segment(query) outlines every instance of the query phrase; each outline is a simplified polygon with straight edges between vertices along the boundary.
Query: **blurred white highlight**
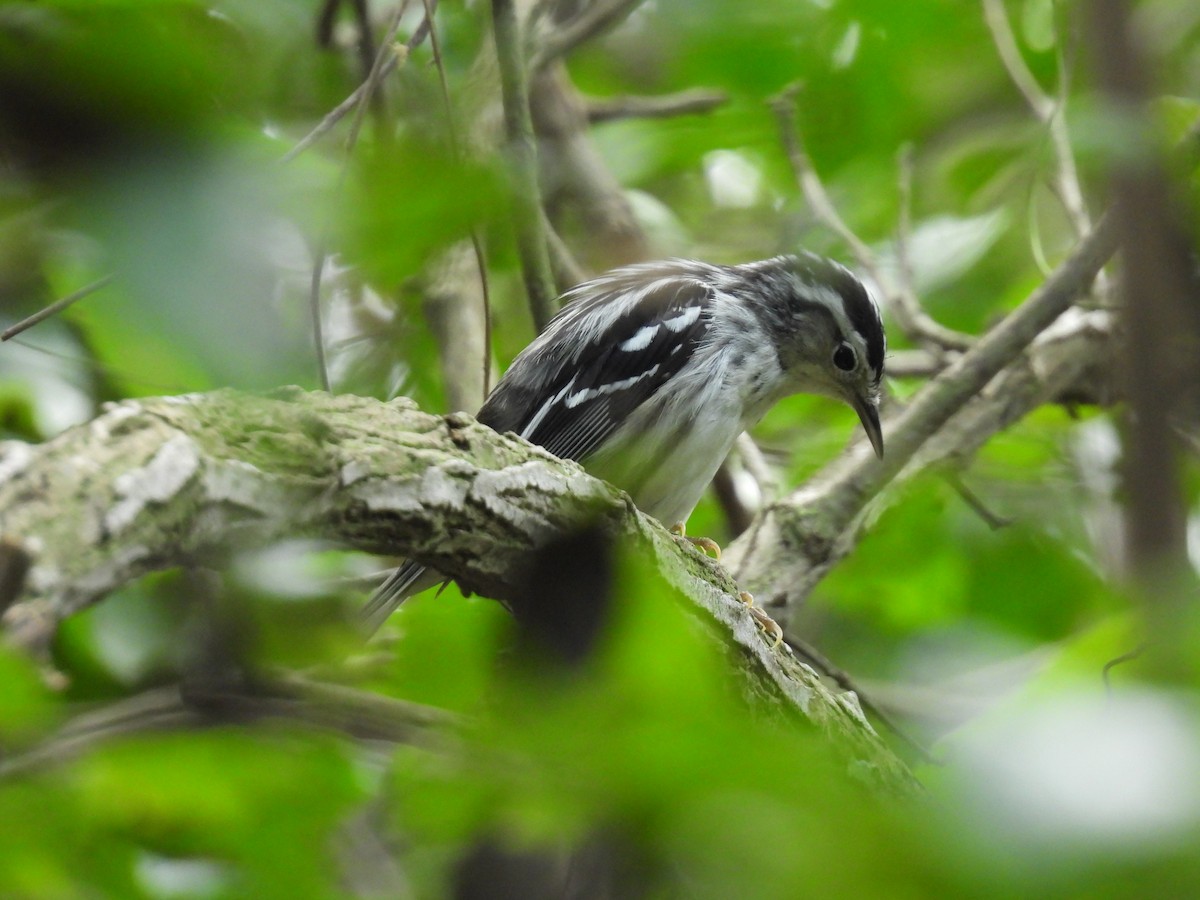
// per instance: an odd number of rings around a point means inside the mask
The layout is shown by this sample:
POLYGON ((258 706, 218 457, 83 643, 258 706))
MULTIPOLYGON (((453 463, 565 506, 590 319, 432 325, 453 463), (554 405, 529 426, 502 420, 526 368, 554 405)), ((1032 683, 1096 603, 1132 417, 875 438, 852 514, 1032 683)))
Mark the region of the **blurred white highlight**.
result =
POLYGON ((724 207, 745 208, 753 206, 761 195, 762 176, 757 166, 739 152, 730 150, 716 150, 704 155, 704 169, 710 195, 715 205, 724 207))
POLYGON ((960 746, 970 784, 984 818, 992 825, 1009 826, 1013 839, 1049 853, 1059 846, 1100 845, 1132 852, 1200 823, 1200 731, 1194 711, 1169 695, 1146 690, 1121 692, 1108 699, 1093 687, 1087 691, 1068 691, 1043 698, 1010 714, 993 718, 986 728, 965 738, 960 746))

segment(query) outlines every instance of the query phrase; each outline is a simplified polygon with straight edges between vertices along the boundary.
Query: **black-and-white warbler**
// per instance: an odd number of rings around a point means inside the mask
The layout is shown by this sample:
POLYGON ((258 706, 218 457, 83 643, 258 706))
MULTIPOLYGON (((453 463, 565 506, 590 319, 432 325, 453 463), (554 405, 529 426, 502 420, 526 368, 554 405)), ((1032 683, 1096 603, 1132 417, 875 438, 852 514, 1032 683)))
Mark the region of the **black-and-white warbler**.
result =
MULTIPOLYGON (((861 282, 839 263, 805 252, 731 267, 681 260, 626 266, 579 285, 563 295, 564 306, 541 335, 519 354, 478 413, 477 420, 500 432, 513 432, 563 458, 578 460, 593 474, 628 492, 639 508, 669 526, 685 521, 741 432, 754 425, 781 397, 802 392, 831 396, 854 407, 877 454, 884 452, 878 407, 886 338, 877 306, 861 282)), ((374 629, 406 598, 436 582, 419 564, 405 563, 386 580, 363 612, 374 629)))

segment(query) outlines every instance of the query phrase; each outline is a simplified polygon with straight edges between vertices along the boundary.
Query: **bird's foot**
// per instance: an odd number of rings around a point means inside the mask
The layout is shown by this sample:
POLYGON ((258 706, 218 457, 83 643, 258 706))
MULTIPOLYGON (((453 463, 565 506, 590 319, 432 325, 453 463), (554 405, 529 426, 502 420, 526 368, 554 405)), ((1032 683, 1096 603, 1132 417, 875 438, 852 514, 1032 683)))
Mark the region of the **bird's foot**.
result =
POLYGON ((711 539, 704 537, 691 537, 686 534, 684 522, 678 522, 669 529, 673 535, 683 538, 691 543, 707 555, 712 557, 718 561, 721 557, 721 549, 719 545, 711 539))
POLYGON ((745 591, 741 591, 737 598, 746 605, 752 617, 763 632, 772 642, 772 650, 778 648, 783 642, 784 632, 780 625, 776 622, 765 612, 755 605, 753 595, 745 591))

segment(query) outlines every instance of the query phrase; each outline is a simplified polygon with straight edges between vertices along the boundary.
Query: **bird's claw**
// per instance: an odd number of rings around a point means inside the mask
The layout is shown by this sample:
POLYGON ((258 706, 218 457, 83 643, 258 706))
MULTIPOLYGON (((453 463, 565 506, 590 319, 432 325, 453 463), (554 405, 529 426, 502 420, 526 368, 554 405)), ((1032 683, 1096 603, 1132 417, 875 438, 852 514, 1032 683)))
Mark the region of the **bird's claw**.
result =
POLYGON ((772 650, 776 649, 783 643, 784 633, 782 627, 764 611, 755 605, 753 595, 745 591, 741 591, 737 598, 746 606, 751 616, 766 636, 772 640, 772 650))
POLYGON ((691 543, 707 555, 716 560, 720 560, 722 552, 720 546, 716 542, 709 538, 703 537, 692 537, 687 535, 685 529, 685 525, 682 521, 674 525, 669 529, 671 534, 684 539, 691 543))

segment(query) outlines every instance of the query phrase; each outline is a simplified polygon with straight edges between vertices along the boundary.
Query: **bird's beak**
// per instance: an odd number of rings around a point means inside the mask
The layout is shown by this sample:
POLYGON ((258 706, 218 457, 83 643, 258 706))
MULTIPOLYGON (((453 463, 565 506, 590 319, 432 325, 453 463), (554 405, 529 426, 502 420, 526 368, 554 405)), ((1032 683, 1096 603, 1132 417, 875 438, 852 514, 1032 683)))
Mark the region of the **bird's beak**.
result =
POLYGON ((852 406, 858 414, 865 431, 877 456, 882 460, 884 453, 884 445, 879 413, 877 405, 869 400, 857 397, 852 401, 852 406))

